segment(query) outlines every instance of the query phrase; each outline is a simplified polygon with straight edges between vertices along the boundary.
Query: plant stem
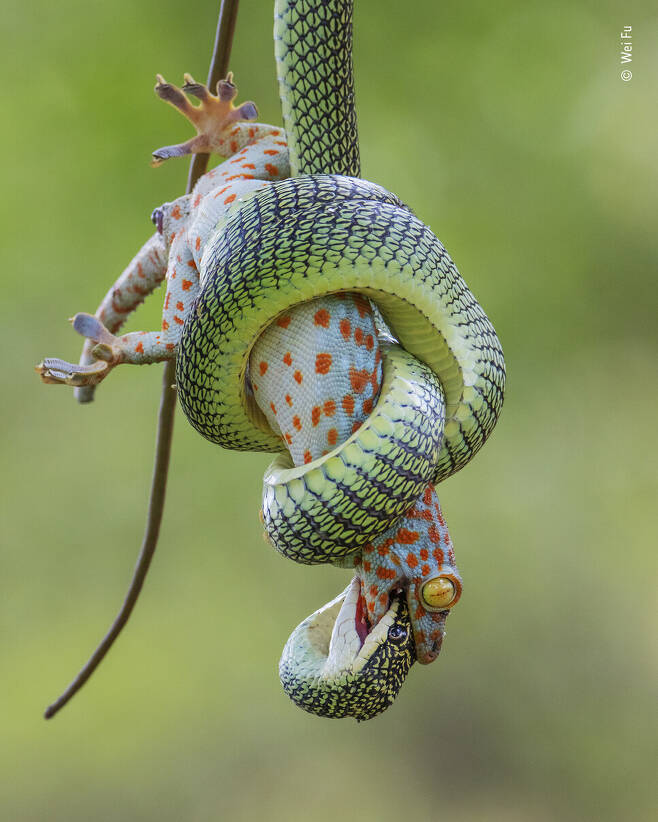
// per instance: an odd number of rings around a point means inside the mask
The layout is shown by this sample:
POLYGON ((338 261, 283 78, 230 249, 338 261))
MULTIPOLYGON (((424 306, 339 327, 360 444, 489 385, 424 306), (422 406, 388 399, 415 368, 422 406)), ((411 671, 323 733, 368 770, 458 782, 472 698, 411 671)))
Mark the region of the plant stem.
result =
MULTIPOLYGON (((107 633, 80 672, 58 699, 46 708, 44 714, 45 719, 52 718, 75 695, 91 676, 104 658, 128 621, 139 596, 156 548, 164 509, 176 404, 175 375, 175 360, 165 362, 156 440, 156 450, 145 532, 140 552, 126 596, 119 612, 107 633)), ((239 0, 222 0, 208 77, 208 87, 212 90, 227 73, 237 15, 239 0)), ((191 192, 196 182, 205 172, 210 156, 206 154, 193 155, 190 167, 186 192, 191 192)))

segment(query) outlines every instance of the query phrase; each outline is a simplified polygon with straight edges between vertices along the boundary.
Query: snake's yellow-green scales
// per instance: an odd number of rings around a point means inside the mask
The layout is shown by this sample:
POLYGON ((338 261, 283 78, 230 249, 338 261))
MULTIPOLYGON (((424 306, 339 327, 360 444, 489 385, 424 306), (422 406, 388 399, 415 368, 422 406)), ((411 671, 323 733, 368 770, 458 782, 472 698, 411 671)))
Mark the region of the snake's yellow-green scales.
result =
POLYGON ((216 97, 188 76, 182 91, 160 79, 155 91, 195 123, 197 138, 154 152, 155 162, 195 151, 213 151, 229 159, 201 179, 193 192, 153 212, 158 233, 144 246, 107 295, 95 315, 77 314, 73 326, 88 339, 80 366, 51 358, 38 366, 44 381, 75 385, 83 401, 116 364, 177 358, 177 392, 188 420, 206 438, 227 448, 278 453, 265 476, 262 515, 268 540, 285 556, 307 564, 332 563, 355 569, 355 577, 344 593, 303 622, 292 634, 281 658, 280 673, 285 690, 300 707, 323 716, 371 718, 392 703, 413 661, 430 662, 440 651, 446 616, 461 594, 461 582, 434 486, 470 461, 494 427, 502 404, 505 372, 501 347, 492 326, 437 238, 393 193, 361 179, 353 91, 351 0, 277 0, 275 7, 275 50, 285 130, 255 122, 255 105, 232 106, 237 91, 230 76, 218 85, 216 97), (166 276, 167 288, 161 330, 115 336, 128 313, 166 276), (202 100, 193 107, 183 92, 202 100))

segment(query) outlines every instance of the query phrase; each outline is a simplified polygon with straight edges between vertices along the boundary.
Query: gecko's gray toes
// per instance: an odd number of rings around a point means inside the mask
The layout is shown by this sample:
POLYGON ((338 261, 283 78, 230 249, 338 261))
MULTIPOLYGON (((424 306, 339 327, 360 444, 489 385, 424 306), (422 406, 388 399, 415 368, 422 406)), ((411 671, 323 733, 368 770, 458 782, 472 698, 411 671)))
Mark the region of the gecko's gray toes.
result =
POLYGON ((100 360, 88 365, 75 364, 56 358, 46 358, 34 368, 44 383, 51 384, 59 384, 75 386, 95 385, 103 379, 108 369, 108 363, 100 360))

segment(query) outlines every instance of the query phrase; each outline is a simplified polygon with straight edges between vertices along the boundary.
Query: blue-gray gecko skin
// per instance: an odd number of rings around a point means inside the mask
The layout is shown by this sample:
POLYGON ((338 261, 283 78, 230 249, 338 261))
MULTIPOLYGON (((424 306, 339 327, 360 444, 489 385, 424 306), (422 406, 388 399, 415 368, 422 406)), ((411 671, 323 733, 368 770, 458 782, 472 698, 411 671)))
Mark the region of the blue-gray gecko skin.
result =
POLYGON ((505 363, 496 332, 439 240, 393 192, 361 179, 352 69, 352 0, 275 0, 274 43, 284 128, 257 123, 254 103, 232 104, 237 92, 231 75, 219 83, 215 95, 188 75, 182 90, 158 77, 156 92, 193 122, 198 135, 187 142, 154 151, 154 164, 193 152, 213 152, 227 159, 198 182, 193 192, 155 209, 152 218, 157 230, 113 286, 95 315, 76 314, 73 327, 87 339, 80 365, 50 358, 38 367, 44 381, 75 385, 81 400, 91 399, 94 388, 120 363, 148 363, 176 357, 178 397, 189 421, 205 438, 226 448, 277 453, 265 475, 261 516, 268 542, 288 559, 308 564, 333 564, 354 569, 355 576, 345 592, 304 621, 288 639, 279 668, 284 689, 297 705, 320 716, 370 718, 391 705, 413 662, 431 663, 441 650, 447 615, 460 598, 462 585, 451 542, 434 486, 468 463, 490 434, 502 409, 505 363), (128 314, 163 280, 167 280, 161 329, 116 336, 128 314))

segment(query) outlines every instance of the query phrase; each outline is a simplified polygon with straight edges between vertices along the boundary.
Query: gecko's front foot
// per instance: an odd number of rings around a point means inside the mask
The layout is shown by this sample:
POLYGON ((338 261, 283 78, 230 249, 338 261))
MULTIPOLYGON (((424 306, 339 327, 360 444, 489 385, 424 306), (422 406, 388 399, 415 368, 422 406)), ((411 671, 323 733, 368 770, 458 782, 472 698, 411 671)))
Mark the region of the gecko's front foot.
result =
POLYGON ((100 321, 92 315, 79 312, 72 320, 73 327, 78 333, 96 343, 91 352, 96 361, 88 365, 76 364, 57 358, 46 358, 34 368, 44 383, 53 384, 62 384, 77 387, 98 385, 116 365, 123 361, 120 340, 110 333, 100 321))
POLYGON ((233 76, 230 72, 226 78, 217 83, 217 94, 213 95, 205 85, 197 82, 188 74, 184 75, 185 82, 182 88, 166 82, 162 76, 158 74, 155 92, 163 100, 178 109, 194 126, 197 132, 197 136, 181 144, 159 148, 152 155, 152 165, 157 166, 169 158, 195 153, 215 153, 227 157, 224 144, 227 134, 235 124, 241 121, 254 121, 258 115, 255 104, 250 101, 235 108, 233 101, 237 94, 237 89, 233 82, 233 76), (192 105, 186 94, 195 97, 201 102, 199 106, 192 105))

